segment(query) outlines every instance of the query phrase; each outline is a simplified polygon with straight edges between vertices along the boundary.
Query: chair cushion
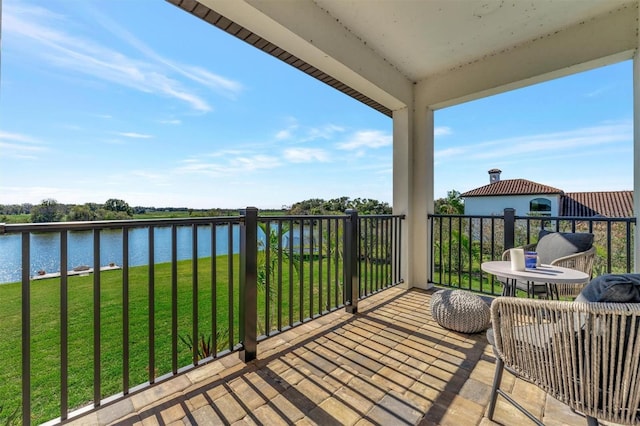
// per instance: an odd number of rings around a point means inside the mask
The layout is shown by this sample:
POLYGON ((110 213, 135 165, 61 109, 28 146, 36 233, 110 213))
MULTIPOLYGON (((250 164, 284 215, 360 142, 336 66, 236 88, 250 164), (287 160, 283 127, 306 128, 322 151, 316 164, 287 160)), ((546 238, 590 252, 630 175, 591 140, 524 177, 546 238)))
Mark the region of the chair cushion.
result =
POLYGON ((640 274, 606 274, 594 278, 589 284, 588 283, 575 300, 577 302, 604 302, 627 303, 640 303, 640 274))
POLYGON ((536 249, 541 263, 548 264, 557 259, 566 256, 586 251, 592 246, 594 238, 594 234, 590 233, 573 233, 553 232, 542 230, 539 234, 539 238, 536 249))

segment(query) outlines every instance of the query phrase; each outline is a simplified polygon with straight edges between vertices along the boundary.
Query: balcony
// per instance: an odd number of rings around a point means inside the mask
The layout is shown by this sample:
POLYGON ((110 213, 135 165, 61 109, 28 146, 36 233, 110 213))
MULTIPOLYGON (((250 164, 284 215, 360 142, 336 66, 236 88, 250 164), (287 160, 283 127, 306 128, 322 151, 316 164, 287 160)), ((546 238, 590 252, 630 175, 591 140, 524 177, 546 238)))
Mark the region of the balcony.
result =
MULTIPOLYGON (((340 310, 258 344, 258 359, 245 365, 237 356, 230 355, 74 420, 70 424, 318 424, 326 425, 369 424, 400 425, 519 424, 527 419, 511 406, 499 400, 494 423, 482 418, 488 402, 494 370, 494 356, 483 334, 468 335, 444 330, 431 318, 429 305, 432 291, 394 287, 376 294, 360 302, 358 314, 352 315, 340 310)), ((506 380, 516 395, 526 399, 528 407, 548 425, 584 424, 584 419, 528 383, 507 375, 506 380)))
MULTIPOLYGON (((0 286, 4 354, 20 349, 20 356, 8 357, 0 365, 3 423, 145 424, 246 422, 341 424, 449 424, 462 421, 488 425, 485 415, 495 360, 483 334, 467 335, 444 330, 430 317, 431 290, 409 289, 403 278, 402 215, 358 216, 356 212, 335 216, 259 216, 256 209, 248 209, 238 216, 181 220, 88 222, 49 224, 4 225, 4 236, 13 236, 22 282, 0 286), (41 279, 42 261, 36 251, 44 238, 58 265, 57 277, 41 279), (77 256, 87 255, 93 272, 74 275, 67 270, 77 256), (114 259, 116 267, 101 267, 114 259)), ((556 230, 592 230, 596 235, 603 272, 629 269, 635 221, 598 218, 532 218, 507 215, 503 217, 429 216, 432 283, 496 295, 500 286, 479 270, 479 261, 497 259, 505 246, 531 241, 540 226, 556 230)), ((582 424, 582 418, 529 384, 510 378, 515 394, 525 396, 530 409, 548 424, 582 424)), ((499 424, 513 424, 524 419, 518 411, 500 402, 496 419, 499 424)))

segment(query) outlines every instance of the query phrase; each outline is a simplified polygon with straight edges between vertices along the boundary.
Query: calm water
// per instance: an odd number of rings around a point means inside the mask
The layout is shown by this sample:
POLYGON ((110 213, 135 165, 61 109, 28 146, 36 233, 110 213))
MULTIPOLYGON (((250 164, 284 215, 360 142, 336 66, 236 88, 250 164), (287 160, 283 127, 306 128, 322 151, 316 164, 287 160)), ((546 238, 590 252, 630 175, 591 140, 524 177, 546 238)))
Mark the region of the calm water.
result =
MULTIPOLYGON (((44 270, 48 273, 60 271, 60 235, 56 233, 40 233, 31 235, 31 259, 30 276, 36 275, 39 270, 44 270)), ((21 235, 16 234, 0 235, 0 283, 21 281, 21 235)), ((68 270, 81 265, 93 266, 93 233, 90 231, 68 232, 68 270)), ((111 263, 123 265, 122 230, 103 230, 100 235, 101 244, 100 251, 100 265, 105 266, 111 263)), ((148 265, 148 228, 137 228, 129 230, 129 266, 148 265)), ((171 262, 171 227, 155 228, 154 254, 156 263, 171 262)), ((233 239, 232 249, 228 251, 228 225, 216 227, 216 255, 239 252, 239 225, 232 228, 233 239)), ((188 227, 177 227, 177 255, 179 260, 192 259, 192 229, 188 227)), ((198 227, 198 258, 211 256, 211 227, 198 227)))

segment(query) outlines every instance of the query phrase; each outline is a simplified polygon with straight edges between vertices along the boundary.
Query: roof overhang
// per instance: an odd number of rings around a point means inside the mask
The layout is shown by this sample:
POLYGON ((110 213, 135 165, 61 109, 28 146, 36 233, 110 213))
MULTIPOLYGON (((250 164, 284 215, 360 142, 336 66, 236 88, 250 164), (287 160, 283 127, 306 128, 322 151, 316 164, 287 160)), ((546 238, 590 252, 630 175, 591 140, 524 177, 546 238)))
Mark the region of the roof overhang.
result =
POLYGON ((524 2, 506 2, 502 0, 464 1, 434 0, 426 1, 360 0, 167 0, 386 114, 412 105, 417 92, 431 108, 435 109, 536 83, 631 58, 638 45, 638 0, 536 0, 524 2))

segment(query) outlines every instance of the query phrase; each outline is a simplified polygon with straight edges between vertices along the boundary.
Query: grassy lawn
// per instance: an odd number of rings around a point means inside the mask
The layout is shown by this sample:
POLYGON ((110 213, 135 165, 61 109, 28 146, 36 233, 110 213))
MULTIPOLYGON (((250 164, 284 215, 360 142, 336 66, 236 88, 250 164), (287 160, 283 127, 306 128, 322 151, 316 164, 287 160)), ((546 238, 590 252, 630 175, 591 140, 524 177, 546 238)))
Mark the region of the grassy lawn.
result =
POLYGON ((18 214, 12 215, 14 214, 10 215, 0 215, 0 222, 3 223, 15 224, 16 223, 29 223, 31 215, 29 214, 18 214))
MULTIPOLYGON (((33 422, 40 422, 59 416, 60 383, 60 279, 32 281, 31 288, 31 312, 32 398, 33 422)), ((82 406, 93 399, 93 342, 94 334, 93 299, 93 275, 68 277, 69 403, 71 407, 82 406)), ((101 273, 100 310, 101 354, 100 365, 103 397, 122 391, 123 307, 122 271, 110 271, 101 273)), ((21 289, 19 284, 0 285, 0 332, 4 337, 0 342, 0 399, 4 408, 0 414, 0 424, 21 404, 21 289)), ((148 267, 135 267, 129 271, 129 310, 130 385, 144 383, 148 378, 149 299, 148 294, 148 267)), ((156 376, 171 372, 171 264, 155 265, 155 328, 156 376)), ((183 261, 178 264, 178 334, 191 334, 192 325, 192 288, 191 261, 183 261)), ((200 331, 207 335, 211 334, 211 286, 209 260, 200 259, 198 293, 199 307, 198 320, 200 331)), ((220 325, 228 322, 229 293, 226 278, 226 265, 219 265, 216 292, 217 319, 220 325)), ((192 357, 188 348, 179 342, 179 366, 187 365, 192 357)), ((235 284, 234 303, 237 307, 237 284, 235 284)))
MULTIPOLYGON (((32 422, 39 423, 60 416, 60 278, 31 281, 31 364, 32 422)), ((68 277, 69 405, 76 408, 93 401, 93 370, 94 309, 93 275, 68 277)), ((211 258, 198 259, 198 333, 211 337, 213 307, 218 333, 218 351, 238 343, 238 315, 239 311, 238 270, 239 260, 236 254, 233 259, 233 284, 229 286, 229 262, 226 256, 217 257, 215 291, 211 287, 211 258), (233 308, 233 320, 229 328, 230 304, 233 308)), ((0 370, 0 424, 9 423, 13 413, 21 413, 21 287, 19 283, 0 285, 0 370)), ((100 304, 101 398, 123 391, 123 270, 101 272, 100 304)), ((149 301, 148 266, 129 268, 129 387, 148 381, 149 301)), ((171 313, 172 306, 171 263, 154 265, 155 283, 154 311, 155 361, 154 369, 156 377, 172 371, 171 313)), ((291 311, 293 323, 322 311, 319 305, 319 266, 315 264, 312 279, 308 261, 304 263, 302 277, 295 271, 290 281, 287 263, 282 266, 282 325, 288 325, 291 311)), ((178 262, 178 294, 177 299, 178 335, 185 337, 192 334, 193 308, 192 260, 178 262)), ((326 304, 327 286, 332 300, 336 294, 342 302, 342 285, 329 284, 326 269, 323 276, 322 293, 326 304)), ((258 322, 261 334, 265 327, 266 290, 258 289, 258 322)), ((192 355, 187 345, 178 339, 178 367, 192 363, 192 355)), ((276 324, 277 298, 272 290, 270 328, 276 324)))

